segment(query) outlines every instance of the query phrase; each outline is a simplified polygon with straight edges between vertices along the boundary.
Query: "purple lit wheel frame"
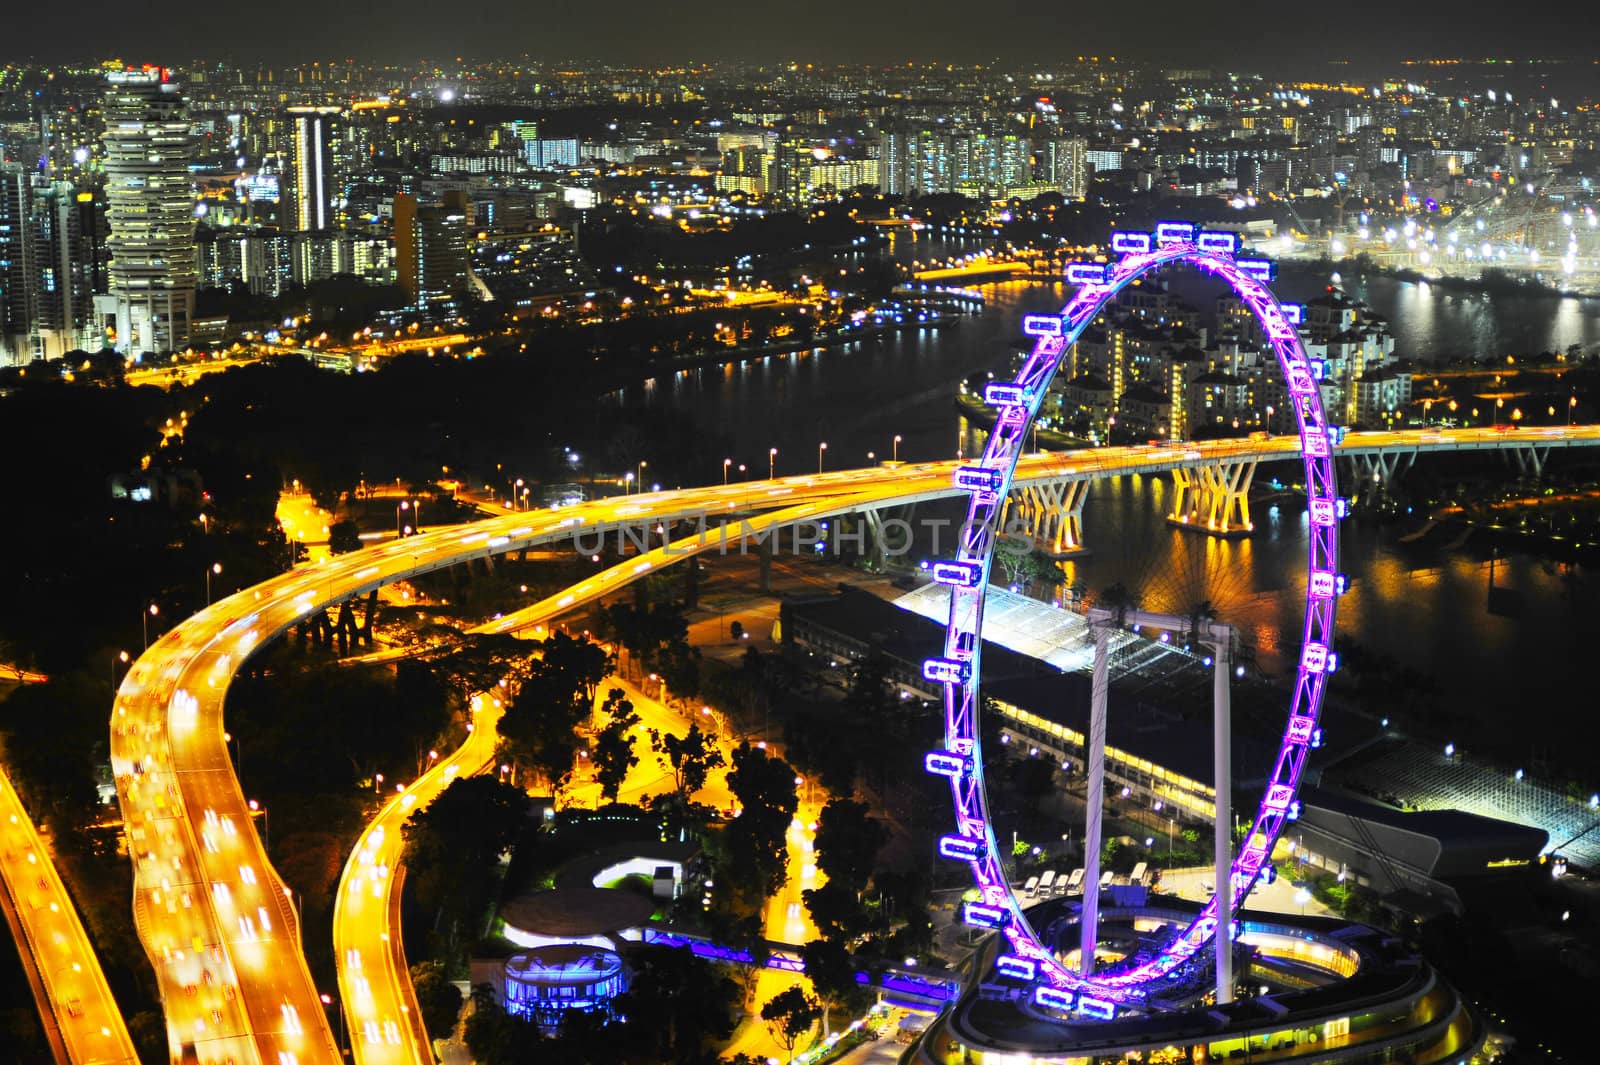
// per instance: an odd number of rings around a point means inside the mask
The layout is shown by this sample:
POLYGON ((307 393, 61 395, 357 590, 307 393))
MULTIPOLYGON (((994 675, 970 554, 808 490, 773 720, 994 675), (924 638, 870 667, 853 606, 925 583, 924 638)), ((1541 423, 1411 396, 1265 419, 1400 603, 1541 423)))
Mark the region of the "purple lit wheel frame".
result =
POLYGON ((982 578, 966 585, 952 583, 944 662, 967 664, 949 672, 945 690, 946 732, 943 768, 929 768, 951 778, 958 836, 980 844, 971 863, 985 912, 1002 911, 999 922, 1015 957, 1036 962, 1039 985, 1087 994, 1123 1007, 1138 1008, 1146 997, 1145 989, 1199 954, 1214 938, 1217 915, 1216 897, 1156 955, 1138 955, 1086 978, 1067 969, 1037 940, 1004 876, 987 806, 978 726, 981 641, 984 595, 1000 517, 1023 443, 1061 358, 1104 305, 1128 284, 1158 266, 1181 261, 1225 280, 1253 312, 1274 347, 1298 423, 1304 461, 1310 533, 1307 591, 1301 655, 1284 735, 1260 805, 1231 870, 1232 911, 1237 912, 1267 860, 1296 794, 1323 699, 1326 667, 1335 619, 1339 506, 1329 430, 1314 375, 1295 328, 1265 285, 1245 273, 1230 255, 1183 242, 1125 256, 1108 270, 1104 282, 1083 284, 1062 311, 1059 335, 1039 335, 1030 356, 1012 383, 1026 403, 1002 405, 982 461, 962 483, 971 493, 966 529, 955 562, 981 568, 982 578))

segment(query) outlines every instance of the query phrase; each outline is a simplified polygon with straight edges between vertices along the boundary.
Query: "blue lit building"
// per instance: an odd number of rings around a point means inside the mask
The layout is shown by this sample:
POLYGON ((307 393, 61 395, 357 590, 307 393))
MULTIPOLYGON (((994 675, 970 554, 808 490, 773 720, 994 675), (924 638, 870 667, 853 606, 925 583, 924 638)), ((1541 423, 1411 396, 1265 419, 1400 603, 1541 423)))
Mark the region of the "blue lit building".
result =
POLYGON ((617 952, 589 945, 559 944, 540 947, 511 957, 503 965, 497 987, 501 1004, 507 1013, 533 1022, 550 1035, 556 1033, 570 1013, 578 1012, 610 1014, 612 1000, 628 987, 628 969, 617 952))

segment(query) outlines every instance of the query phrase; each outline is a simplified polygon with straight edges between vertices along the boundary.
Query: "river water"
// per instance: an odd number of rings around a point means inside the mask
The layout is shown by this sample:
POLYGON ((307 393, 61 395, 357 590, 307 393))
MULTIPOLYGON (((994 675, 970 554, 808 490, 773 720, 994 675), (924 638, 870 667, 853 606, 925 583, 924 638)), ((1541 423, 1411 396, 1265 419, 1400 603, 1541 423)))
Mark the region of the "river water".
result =
MULTIPOLYGON (((1520 592, 1521 610, 1515 618, 1489 612, 1488 548, 1416 546, 1399 541, 1401 528, 1349 522, 1344 532, 1343 565, 1353 583, 1340 605, 1339 631, 1436 680, 1447 711, 1460 714, 1462 738, 1517 762, 1559 754, 1572 735, 1573 698, 1588 690, 1573 656, 1600 643, 1600 572, 1557 568, 1536 558, 1514 555, 1496 563, 1495 584, 1520 592)), ((1023 313, 1058 309, 1066 295, 1060 285, 1008 282, 980 286, 988 299, 987 311, 951 329, 909 331, 890 338, 664 377, 625 397, 680 410, 732 441, 735 461, 761 477, 773 446, 779 475, 817 469, 819 443, 828 443, 822 462, 831 469, 890 457, 897 433, 902 460, 946 459, 976 445, 952 405, 960 379, 975 370, 1009 371, 1023 313)), ((1162 518, 1171 483, 1166 479, 1130 477, 1095 484, 1083 518, 1088 555, 1067 565, 1068 579, 1096 591, 1118 581, 1140 592, 1145 608, 1182 613, 1204 598, 1246 635, 1268 673, 1283 669, 1282 651, 1298 644, 1306 544, 1303 513, 1291 503, 1257 505, 1253 538, 1223 543, 1174 530, 1162 518)), ((1346 287, 1390 320, 1399 353, 1426 360, 1456 356, 1514 354, 1600 344, 1600 303, 1555 297, 1487 297, 1425 284, 1375 278, 1346 287)), ((1322 290, 1327 276, 1288 271, 1275 287, 1283 300, 1304 299, 1322 290)), ((1219 289, 1184 280, 1176 287, 1202 308, 1219 289)), ((926 244, 896 249, 904 257, 950 250, 926 244)), ((1392 715, 1403 725, 1405 706, 1392 715)))

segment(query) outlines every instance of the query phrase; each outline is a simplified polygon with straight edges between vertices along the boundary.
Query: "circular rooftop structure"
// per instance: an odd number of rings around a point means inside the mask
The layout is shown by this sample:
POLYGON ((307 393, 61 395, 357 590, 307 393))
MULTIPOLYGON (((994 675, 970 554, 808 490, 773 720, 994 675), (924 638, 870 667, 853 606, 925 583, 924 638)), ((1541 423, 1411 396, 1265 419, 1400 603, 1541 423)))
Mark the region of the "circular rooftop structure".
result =
MULTIPOLYGON (((994 935, 980 948, 967 985, 950 1008, 929 1030, 910 1060, 916 1065, 1026 1061, 1039 1065, 1123 1065, 1130 1060, 1173 1065, 1254 1061, 1324 1063, 1413 1061, 1421 1065, 1459 1065, 1478 1051, 1487 1035, 1482 1021, 1452 987, 1402 941, 1381 931, 1330 918, 1247 911, 1238 915, 1239 934, 1235 941, 1236 999, 1220 1005, 1214 1000, 1212 967, 1203 954, 1165 979, 1137 1011, 1120 1012, 1113 1004, 1083 996, 1056 1006, 1039 1002, 1005 958, 1003 939, 994 935)), ((1106 928, 1101 940, 1109 960, 1140 954, 1191 922, 1200 905, 1162 896, 1140 905, 1111 905, 1099 911, 1106 928)), ((1075 966, 1076 923, 1082 912, 1077 899, 1058 899, 1029 911, 1062 965, 1075 966)))
POLYGON ((656 911, 651 899, 628 891, 580 887, 564 887, 521 896, 506 903, 500 910, 507 938, 519 944, 533 946, 559 941, 586 942, 617 937, 621 932, 648 924, 656 911))
POLYGON ((614 951, 587 945, 557 944, 535 948, 515 955, 503 964, 499 989, 503 1006, 508 1013, 533 1020, 548 1031, 558 1031, 566 1015, 574 1011, 591 1012, 609 1012, 611 1000, 627 988, 627 971, 621 957, 614 951))

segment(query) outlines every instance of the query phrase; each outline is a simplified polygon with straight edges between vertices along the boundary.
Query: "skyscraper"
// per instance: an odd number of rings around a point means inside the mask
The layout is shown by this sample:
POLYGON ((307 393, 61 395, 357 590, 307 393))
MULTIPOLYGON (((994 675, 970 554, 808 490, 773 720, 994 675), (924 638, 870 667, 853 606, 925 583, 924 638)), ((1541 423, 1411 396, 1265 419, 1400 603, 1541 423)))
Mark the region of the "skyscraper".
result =
POLYGON ((339 186, 335 179, 334 118, 341 113, 339 107, 295 106, 288 109, 292 127, 289 167, 289 195, 282 228, 297 232, 328 229, 334 221, 333 208, 339 186))
POLYGON ((183 100, 163 68, 148 68, 110 74, 104 109, 106 190, 109 234, 108 296, 96 308, 115 318, 115 347, 129 353, 179 350, 187 344, 198 275, 194 204, 189 171, 192 143, 183 100))

